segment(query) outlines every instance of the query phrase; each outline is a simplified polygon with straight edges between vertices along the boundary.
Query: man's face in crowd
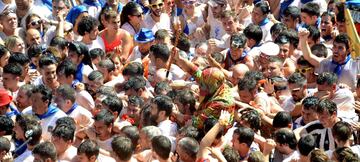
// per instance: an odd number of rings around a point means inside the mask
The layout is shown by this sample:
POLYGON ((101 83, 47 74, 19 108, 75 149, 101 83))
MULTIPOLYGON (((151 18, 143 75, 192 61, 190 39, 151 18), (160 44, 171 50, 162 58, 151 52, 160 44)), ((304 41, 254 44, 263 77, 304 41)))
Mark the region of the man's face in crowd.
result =
POLYGON ((279 44, 280 49, 280 53, 278 55, 281 59, 285 59, 289 57, 290 45, 290 43, 287 43, 283 44, 279 44))
POLYGON ((336 121, 336 113, 332 114, 331 114, 325 110, 321 113, 318 112, 317 114, 320 122, 325 128, 331 128, 336 121))
POLYGON ((96 121, 94 122, 94 126, 96 133, 97 137, 99 137, 101 139, 105 138, 109 135, 111 134, 112 126, 112 124, 111 124, 108 126, 106 125, 104 121, 96 121))
POLYGON ((151 115, 150 113, 151 116, 150 117, 153 122, 158 123, 159 113, 157 106, 155 103, 152 103, 151 106, 151 115))
POLYGON ((225 33, 232 35, 230 34, 236 33, 238 25, 238 22, 236 20, 235 21, 233 17, 226 17, 228 18, 224 18, 221 20, 224 30, 227 32, 225 33))
POLYGON ((16 5, 17 9, 24 10, 28 9, 30 5, 33 1, 31 0, 15 0, 16 5))
POLYGON ((67 147, 70 143, 71 146, 71 143, 70 142, 66 142, 63 138, 59 137, 53 135, 51 138, 51 141, 54 145, 56 149, 58 155, 62 155, 66 150, 67 149, 66 145, 67 147))
POLYGON ((292 29, 296 29, 296 26, 298 22, 295 20, 289 15, 288 16, 284 16, 282 19, 282 23, 283 23, 285 24, 287 28, 292 29))
POLYGON ((11 52, 6 52, 0 59, 0 67, 3 67, 8 64, 8 60, 9 60, 11 54, 9 53, 11 52))
POLYGON ((233 147, 234 149, 239 152, 240 150, 244 150, 245 148, 243 147, 247 144, 243 143, 239 143, 241 142, 237 139, 239 139, 239 134, 235 133, 234 133, 232 137, 231 143, 232 141, 233 147))
POLYGON ((89 36, 89 38, 92 40, 96 40, 99 33, 98 26, 96 26, 90 31, 89 36))
POLYGON ((230 53, 233 60, 237 60, 238 59, 242 56, 244 49, 245 48, 235 48, 231 47, 230 49, 230 53))
POLYGON ((15 123, 13 130, 15 134, 15 138, 18 140, 20 140, 24 141, 25 140, 24 131, 23 130, 18 123, 15 123))
POLYGON ((148 54, 149 51, 152 44, 153 44, 152 40, 151 42, 143 43, 139 43, 138 45, 140 53, 144 54, 148 54))
POLYGON ((255 97, 254 96, 253 92, 246 90, 239 90, 238 93, 241 101, 245 103, 249 103, 248 104, 252 101, 253 101, 255 97))
POLYGON ((307 89, 303 86, 298 85, 293 83, 291 83, 288 85, 290 90, 291 90, 291 94, 292 96, 294 101, 297 102, 301 101, 305 96, 304 90, 305 92, 306 90, 307 89))
POLYGON ((27 31, 26 37, 26 41, 29 46, 36 44, 34 45, 40 45, 41 43, 41 39, 39 31, 35 29, 31 29, 27 31))
POLYGON ((282 154, 286 154, 287 152, 285 146, 286 148, 286 144, 281 144, 277 142, 276 143, 275 149, 281 153, 282 154))
POLYGON ((268 15, 264 14, 263 13, 259 7, 255 7, 252 13, 252 22, 255 24, 259 25, 261 21, 263 21, 266 17, 268 15))
POLYGON ((99 80, 90 81, 89 79, 88 84, 88 89, 90 94, 95 94, 98 88, 99 88, 104 84, 104 80, 103 79, 99 79, 99 80))
POLYGON ((334 25, 331 20, 331 17, 327 15, 328 16, 322 16, 321 19, 321 34, 322 36, 326 36, 331 35, 332 30, 333 32, 334 25))
POLYGON ((335 43, 333 43, 333 47, 332 49, 333 55, 332 57, 333 61, 340 63, 342 63, 346 60, 347 54, 348 56, 349 51, 344 43, 333 42, 335 43))
POLYGON ((134 118, 136 121, 140 119, 140 113, 141 109, 138 105, 130 104, 129 104, 127 108, 127 115, 130 117, 134 118))
POLYGON ((41 115, 45 113, 46 113, 47 108, 50 101, 45 101, 41 98, 44 96, 40 93, 34 93, 34 95, 33 93, 31 97, 32 105, 32 111, 36 113, 35 114, 41 115))
POLYGON ((80 57, 78 53, 77 55, 77 52, 73 51, 69 51, 68 56, 68 57, 71 61, 73 63, 76 65, 79 65, 81 63, 83 56, 81 55, 80 57))
POLYGON ((96 162, 97 158, 94 154, 92 157, 88 158, 86 154, 84 153, 79 153, 81 154, 78 153, 76 157, 77 161, 78 162, 96 162))
POLYGON ((216 19, 219 18, 220 18, 221 12, 225 10, 226 6, 227 5, 221 5, 217 4, 215 5, 210 7, 213 15, 215 19, 216 17, 216 19))
POLYGON ((282 65, 280 63, 276 62, 269 62, 271 63, 267 64, 266 70, 264 72, 264 76, 268 78, 270 78, 276 76, 282 76, 283 74, 281 67, 282 69, 282 65))
POLYGON ((297 69, 299 72, 300 73, 305 76, 305 77, 309 79, 311 75, 314 75, 314 68, 312 67, 307 66, 303 66, 298 64, 297 67, 297 69))
POLYGON ((318 117, 317 113, 313 110, 309 108, 309 109, 304 108, 304 106, 302 106, 302 115, 304 123, 307 124, 318 119, 318 117))
POLYGON ((178 145, 176 147, 176 152, 178 153, 180 161, 185 162, 190 162, 194 160, 189 157, 186 151, 187 150, 185 150, 178 145))
POLYGON ((32 103, 31 102, 30 97, 27 96, 25 91, 20 89, 18 92, 16 100, 17 104, 17 106, 18 108, 23 109, 29 106, 31 106, 32 103))
POLYGON ((315 24, 317 20, 317 16, 311 16, 304 12, 301 12, 300 17, 301 17, 301 21, 307 25, 315 25, 315 24))
POLYGON ((150 6, 152 15, 157 16, 155 17, 160 17, 161 13, 162 13, 164 8, 164 4, 163 0, 150 0, 151 2, 150 6))
POLYGON ((45 66, 41 69, 43 77, 43 80, 46 85, 50 85, 54 84, 57 80, 56 69, 56 65, 54 64, 46 66, 45 66))
POLYGON ((0 22, 4 29, 9 30, 14 30, 18 27, 17 16, 15 13, 10 12, 9 14, 8 12, 8 15, 3 17, 1 20, 1 22, 0 22))
POLYGON ((55 18, 57 16, 59 12, 62 12, 67 13, 68 8, 66 6, 64 2, 65 1, 59 0, 57 1, 53 1, 52 6, 52 14, 55 18))
POLYGON ((19 78, 18 76, 8 73, 3 73, 3 85, 5 89, 12 90, 16 88, 18 86, 19 78))

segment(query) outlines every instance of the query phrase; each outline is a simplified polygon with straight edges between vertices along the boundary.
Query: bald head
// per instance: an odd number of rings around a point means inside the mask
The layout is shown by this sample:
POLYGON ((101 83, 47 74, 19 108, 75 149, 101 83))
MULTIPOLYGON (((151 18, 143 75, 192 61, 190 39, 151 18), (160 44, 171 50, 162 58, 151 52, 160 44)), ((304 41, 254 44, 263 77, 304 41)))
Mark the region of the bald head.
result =
MULTIPOLYGON (((158 83, 164 81, 166 81, 167 77, 166 79, 166 74, 167 70, 163 68, 156 70, 153 80, 152 85, 154 86, 158 83)), ((169 78, 172 78, 171 73, 169 74, 169 78)))
POLYGON ((233 65, 232 70, 233 74, 232 75, 231 82, 235 85, 237 85, 239 79, 242 79, 244 77, 245 73, 249 71, 249 69, 247 65, 243 64, 238 64, 234 66, 233 65))
POLYGON ((41 44, 41 36, 39 31, 35 29, 28 29, 26 32, 26 42, 28 46, 30 46, 34 44, 39 45, 41 44))

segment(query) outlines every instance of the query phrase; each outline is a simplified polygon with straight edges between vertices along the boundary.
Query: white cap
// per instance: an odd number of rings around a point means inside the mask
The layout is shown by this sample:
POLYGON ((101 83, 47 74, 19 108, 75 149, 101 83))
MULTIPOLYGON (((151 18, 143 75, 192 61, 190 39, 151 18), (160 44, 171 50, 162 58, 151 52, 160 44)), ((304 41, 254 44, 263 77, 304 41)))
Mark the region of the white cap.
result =
POLYGON ((260 51, 260 52, 268 56, 276 56, 280 53, 280 49, 278 45, 272 42, 268 42, 264 43, 262 46, 261 44, 260 51))

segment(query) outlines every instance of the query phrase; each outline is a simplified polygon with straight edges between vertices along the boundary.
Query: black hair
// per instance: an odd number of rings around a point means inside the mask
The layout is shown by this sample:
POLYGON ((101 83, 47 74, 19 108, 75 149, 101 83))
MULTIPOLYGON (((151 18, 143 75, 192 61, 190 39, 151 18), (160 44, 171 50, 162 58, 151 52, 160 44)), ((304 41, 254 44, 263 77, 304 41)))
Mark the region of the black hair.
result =
POLYGON ((4 115, 0 115, 0 123, 1 127, 0 128, 0 132, 4 132, 6 136, 7 135, 11 135, 13 132, 14 124, 13 120, 9 117, 4 115))
POLYGON ((141 97, 137 96, 129 96, 128 99, 128 104, 131 105, 129 104, 136 106, 142 107, 144 103, 144 101, 141 97))
POLYGON ((109 110, 105 109, 100 110, 94 117, 94 120, 97 121, 102 121, 106 124, 104 125, 111 126, 109 125, 113 124, 114 120, 114 117, 113 112, 112 114, 109 110))
POLYGON ((170 97, 163 95, 159 95, 152 99, 152 103, 156 104, 157 106, 157 108, 158 112, 163 111, 165 111, 165 115, 168 116, 170 116, 172 112, 173 104, 173 103, 170 97))
MULTIPOLYGON (((140 137, 139 135, 139 131, 137 127, 135 126, 126 126, 122 128, 121 131, 125 136, 131 139, 132 143, 132 144, 135 148, 138 144, 138 141, 140 137)), ((134 147, 133 150, 135 149, 134 147)))
POLYGON ((56 126, 64 125, 71 128, 72 129, 76 130, 76 124, 75 120, 71 117, 67 116, 60 118, 56 120, 56 126))
POLYGON ((256 81, 257 82, 265 78, 264 77, 264 76, 262 72, 258 71, 249 71, 245 73, 244 78, 252 79, 256 81))
POLYGON ((121 100, 116 96, 115 96, 110 95, 106 97, 102 102, 102 104, 106 105, 112 112, 117 112, 119 116, 123 108, 123 104, 121 100))
POLYGON ((3 73, 11 74, 19 77, 21 76, 23 72, 22 68, 19 64, 13 63, 12 63, 5 65, 3 68, 3 73))
POLYGON ((298 149, 301 155, 306 156, 308 156, 312 150, 314 150, 316 146, 316 142, 314 136, 309 134, 308 134, 304 136, 300 138, 300 139, 297 145, 298 147, 298 149))
POLYGON ((130 76, 142 76, 144 73, 144 68, 142 64, 138 62, 131 62, 125 66, 122 72, 123 75, 130 76))
POLYGON ((336 123, 332 128, 332 133, 335 139, 339 140, 337 141, 345 142, 349 140, 351 138, 352 134, 352 129, 351 125, 343 121, 340 121, 336 123))
POLYGON ((21 65, 22 66, 26 65, 26 64, 30 63, 30 60, 26 54, 20 53, 14 52, 16 53, 12 53, 8 61, 8 63, 17 63, 21 65))
POLYGON ((143 76, 133 76, 129 78, 127 82, 125 82, 124 89, 127 90, 132 89, 136 91, 136 92, 140 90, 140 89, 144 89, 146 86, 146 81, 143 76))
POLYGON ((322 85, 326 84, 328 85, 332 85, 337 83, 337 75, 335 73, 329 72, 324 72, 320 74, 319 74, 316 81, 318 85, 322 85))
POLYGON ((75 129, 72 128, 72 127, 65 125, 57 125, 52 132, 52 136, 58 137, 64 140, 65 141, 73 141, 74 139, 75 129))
POLYGON ((302 86, 306 85, 307 81, 306 77, 305 77, 300 73, 294 73, 291 75, 290 76, 288 80, 288 83, 291 84, 295 84, 301 86, 302 86))
POLYGON ((114 152, 119 159, 123 161, 128 161, 132 156, 134 149, 133 151, 134 145, 133 147, 131 139, 127 137, 117 136, 112 140, 111 145, 114 152))
POLYGON ((311 51, 314 55, 318 57, 327 58, 328 54, 328 52, 327 47, 323 44, 316 44, 311 47, 311 51))
POLYGON ((42 54, 44 50, 43 46, 35 44, 34 44, 32 45, 31 45, 27 51, 27 52, 29 59, 36 57, 38 57, 42 54))
POLYGON ((168 82, 164 81, 160 82, 155 85, 154 91, 156 95, 161 95, 163 91, 165 91, 165 95, 166 94, 172 90, 172 89, 168 82))
POLYGON ((330 18, 330 20, 334 26, 336 22, 336 18, 334 13, 332 12, 327 11, 327 12, 322 13, 321 17, 324 16, 329 16, 330 18))
POLYGON ((156 136, 152 138, 151 142, 152 146, 152 150, 161 158, 164 159, 168 159, 170 155, 171 149, 171 142, 168 137, 160 135, 161 136, 156 136))
POLYGON ((275 116, 273 120, 273 123, 272 124, 274 128, 286 128, 290 125, 288 124, 292 124, 292 118, 290 114, 290 113, 283 111, 279 111, 275 116))
MULTIPOLYGON (((203 125, 203 132, 201 132, 205 134, 211 130, 211 128, 213 128, 217 122, 218 122, 216 118, 212 117, 205 119, 203 125)), ((216 139, 220 139, 224 133, 224 130, 221 129, 219 133, 216 135, 216 139)))
POLYGON ((135 2, 130 1, 132 2, 128 2, 123 8, 120 16, 121 24, 120 26, 124 25, 127 21, 129 24, 129 20, 128 16, 130 16, 136 13, 134 12, 137 12, 137 9, 142 7, 137 3, 135 2))
POLYGON ((63 84, 65 85, 61 85, 57 88, 56 93, 61 96, 64 100, 69 100, 73 103, 75 103, 76 97, 76 93, 75 89, 74 89, 69 85, 63 84))
POLYGON ((320 100, 319 99, 319 98, 314 96, 310 96, 303 99, 305 100, 302 101, 302 105, 304 109, 309 110, 317 111, 316 110, 320 100))
POLYGON ((178 146, 182 148, 187 155, 193 159, 196 159, 196 156, 200 148, 200 146, 198 142, 193 138, 189 137, 185 137, 181 139, 180 139, 178 143, 178 146))
POLYGON ((280 33, 279 36, 283 34, 284 34, 289 38, 290 44, 294 46, 294 48, 297 48, 299 43, 299 38, 297 32, 293 29, 289 29, 285 31, 283 32, 285 33, 280 33))
POLYGON ((301 12, 303 12, 309 15, 310 16, 315 16, 319 17, 320 15, 320 7, 317 3, 309 2, 310 3, 306 3, 301 9, 301 12))
POLYGON ((90 81, 93 81, 101 79, 105 79, 104 78, 103 74, 99 71, 97 70, 92 71, 88 76, 88 80, 90 81))
POLYGON ((315 67, 302 56, 301 55, 297 61, 297 64, 303 66, 314 68, 315 67))
POLYGON ((261 126, 261 118, 259 114, 256 110, 250 109, 246 109, 240 113, 243 115, 241 115, 240 120, 246 121, 246 123, 248 123, 251 129, 253 129, 255 131, 259 130, 261 126))
POLYGON ((290 129, 286 128, 282 128, 278 130, 277 130, 274 135, 274 137, 275 141, 279 143, 280 144, 287 144, 292 150, 296 150, 297 145, 297 141, 295 135, 290 129))
POLYGON ((78 24, 78 31, 79 35, 83 36, 87 33, 85 32, 90 33, 96 26, 97 28, 99 24, 98 20, 91 16, 87 16, 89 17, 83 17, 78 24))
POLYGON ((287 30, 287 28, 285 24, 281 23, 277 23, 273 25, 270 29, 271 36, 272 35, 278 35, 282 32, 287 30))
POLYGON ((91 49, 89 52, 90 58, 93 59, 98 58, 96 57, 101 57, 101 59, 104 55, 105 57, 105 52, 100 48, 94 48, 95 49, 91 49))
POLYGON ((44 85, 37 85, 39 86, 35 86, 32 90, 33 95, 34 94, 36 93, 40 93, 42 96, 41 98, 43 102, 48 101, 48 105, 50 105, 52 100, 52 90, 46 86, 44 85))
POLYGON ((43 66, 56 65, 57 65, 57 61, 53 58, 49 56, 42 56, 39 61, 39 66, 41 69, 45 67, 43 66))
POLYGON ((42 160, 43 161, 47 161, 45 160, 50 158, 53 162, 55 162, 57 159, 57 152, 55 147, 51 142, 47 141, 45 142, 43 142, 35 146, 33 150, 32 149, 32 154, 35 155, 39 155, 42 160))
POLYGON ((50 45, 50 46, 59 48, 59 49, 63 50, 69 46, 69 42, 64 38, 62 37, 56 36, 51 40, 50 45))
POLYGON ((348 49, 350 48, 350 39, 348 35, 344 33, 340 33, 342 34, 337 35, 334 40, 334 42, 339 43, 345 44, 347 50, 348 49))
POLYGON ((319 113, 323 113, 325 111, 329 113, 331 116, 333 113, 337 113, 337 107, 336 103, 335 103, 332 101, 327 99, 323 99, 322 101, 321 99, 317 107, 316 112, 319 113))
POLYGON ((285 17, 289 16, 294 20, 299 19, 300 21, 300 13, 301 13, 299 8, 295 6, 289 6, 289 7, 285 9, 284 14, 285 17))
POLYGON ((319 40, 321 35, 320 36, 320 32, 318 28, 314 26, 308 26, 306 29, 308 30, 310 34, 309 34, 308 38, 311 38, 315 43, 319 41, 317 40, 319 40))
POLYGON ((8 48, 5 48, 7 47, 1 44, 0 45, 0 58, 4 56, 6 53, 10 52, 8 48))
POLYGON ((253 24, 249 24, 244 30, 244 32, 243 32, 247 38, 248 39, 253 39, 255 40, 257 44, 261 42, 263 35, 263 33, 260 27, 260 26, 253 24))
MULTIPOLYGON (((188 53, 189 51, 190 53, 191 43, 188 37, 183 33, 181 34, 180 34, 177 46, 176 47, 183 51, 188 53)), ((175 37, 173 37, 173 43, 175 43, 175 37)))
POLYGON ((261 8, 259 9, 262 11, 263 15, 269 14, 271 12, 270 7, 271 6, 267 5, 269 4, 263 1, 259 1, 259 2, 255 4, 255 7, 261 8))
POLYGON ((239 143, 244 143, 249 147, 250 147, 254 140, 254 136, 255 134, 253 130, 249 128, 245 127, 240 127, 237 129, 235 129, 234 134, 235 134, 239 135, 238 139, 239 143))
POLYGON ((74 41, 75 42, 71 42, 69 46, 69 51, 73 51, 77 53, 78 57, 79 56, 83 55, 84 56, 81 62, 86 65, 88 65, 93 69, 95 68, 92 65, 92 61, 90 56, 88 47, 82 42, 74 41))
POLYGON ((247 38, 244 34, 240 33, 242 34, 235 33, 237 34, 232 34, 230 38, 230 43, 234 42, 232 41, 236 41, 239 43, 236 43, 239 49, 240 48, 244 48, 246 44, 247 40, 247 38))
POLYGON ((109 72, 111 72, 115 70, 115 66, 114 62, 110 59, 103 59, 105 60, 101 60, 99 63, 99 67, 107 68, 105 69, 109 72))
POLYGON ((65 77, 68 77, 73 76, 75 79, 77 68, 75 64, 69 60, 64 60, 64 61, 60 63, 57 67, 56 72, 59 75, 65 75, 65 77))
POLYGON ((96 142, 89 139, 84 140, 82 143, 81 143, 77 149, 77 155, 84 153, 89 159, 93 156, 98 157, 100 151, 100 147, 98 146, 96 142))
POLYGON ((255 79, 249 78, 244 77, 244 78, 239 80, 238 85, 238 90, 240 91, 244 90, 251 91, 256 89, 257 87, 257 83, 255 79))
POLYGON ((193 92, 189 90, 181 90, 176 93, 176 96, 181 104, 185 105, 189 104, 189 109, 191 113, 194 113, 196 110, 195 106, 196 102, 196 99, 193 92))
POLYGON ((185 137, 190 137, 196 139, 197 141, 202 140, 199 137, 199 130, 193 126, 191 125, 187 125, 189 126, 185 126, 180 129, 178 134, 182 134, 185 137))
POLYGON ((160 59, 164 62, 167 62, 170 56, 170 51, 168 47, 166 46, 168 45, 162 44, 155 44, 150 47, 150 52, 151 50, 152 54, 155 58, 155 59, 159 58, 160 59))
POLYGON ((16 123, 18 123, 22 130, 23 130, 25 139, 27 140, 28 139, 31 137, 31 139, 28 144, 33 146, 37 144, 41 141, 42 132, 42 128, 40 124, 39 120, 36 116, 32 115, 19 115, 17 116, 16 117, 16 123), (32 131, 32 135, 28 134, 28 131, 32 131), (27 136, 28 135, 30 136, 27 136))

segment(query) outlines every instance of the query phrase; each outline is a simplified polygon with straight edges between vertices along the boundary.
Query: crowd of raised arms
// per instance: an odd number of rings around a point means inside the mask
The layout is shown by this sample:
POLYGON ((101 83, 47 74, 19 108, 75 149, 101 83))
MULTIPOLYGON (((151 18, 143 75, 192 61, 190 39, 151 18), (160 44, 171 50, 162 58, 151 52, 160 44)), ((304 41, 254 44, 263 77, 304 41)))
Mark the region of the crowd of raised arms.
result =
MULTIPOLYGON (((360 6, 360 0, 341 2, 334 0, 93 0, 0 0, 0 162, 206 162, 360 162, 360 62, 354 55, 352 35, 348 35, 347 20, 348 2, 360 6)), ((355 9, 353 15, 360 15, 355 9)))

